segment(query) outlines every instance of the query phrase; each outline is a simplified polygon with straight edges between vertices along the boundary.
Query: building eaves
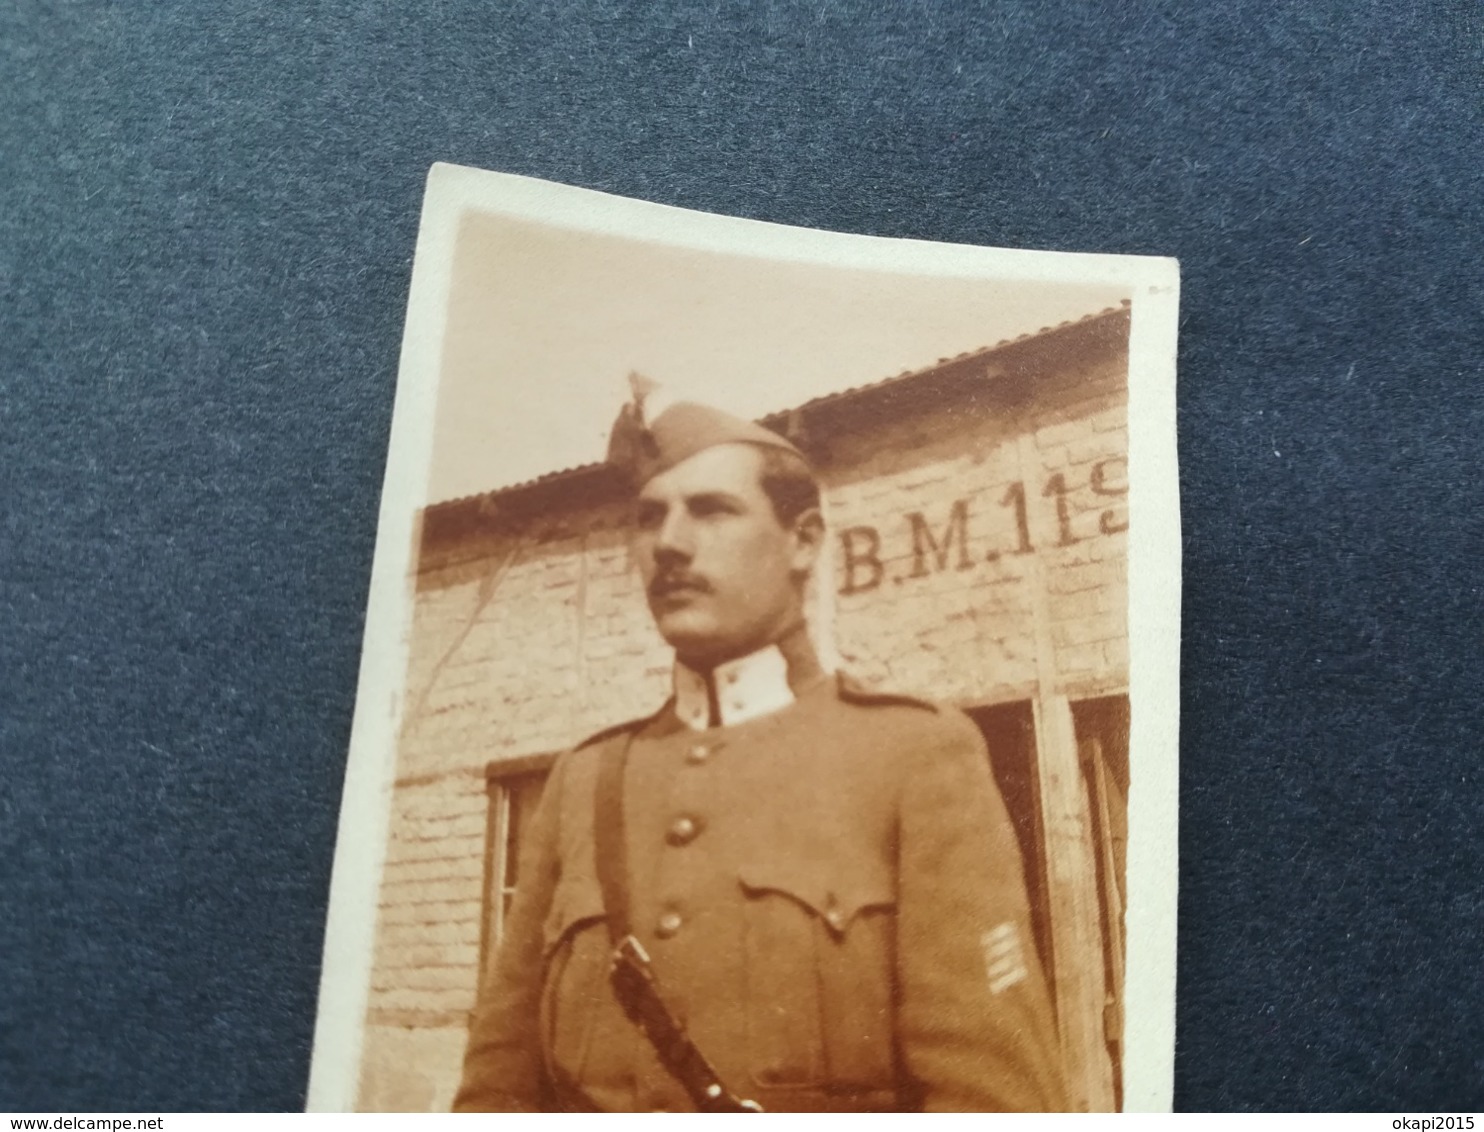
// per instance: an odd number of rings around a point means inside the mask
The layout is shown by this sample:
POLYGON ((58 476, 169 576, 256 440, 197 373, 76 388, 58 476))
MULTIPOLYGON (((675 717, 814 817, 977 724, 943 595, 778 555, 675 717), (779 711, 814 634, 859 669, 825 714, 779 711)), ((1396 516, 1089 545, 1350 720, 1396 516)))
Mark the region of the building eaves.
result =
POLYGON ((764 421, 786 419, 791 413, 803 412, 844 401, 930 376, 949 366, 968 366, 987 360, 1011 347, 1122 314, 1129 310, 1130 303, 1126 300, 1117 307, 1109 307, 1076 319, 1066 320, 1054 326, 1000 340, 994 344, 950 357, 940 358, 933 364, 820 396, 807 401, 793 409, 770 414, 764 421))
MULTIPOLYGON (((813 398, 793 408, 778 411, 761 418, 760 423, 783 432, 793 418, 867 398, 883 395, 949 370, 967 370, 998 359, 1021 348, 1040 344, 1055 336, 1086 329, 1099 322, 1127 319, 1131 304, 1125 299, 1120 305, 1009 338, 978 349, 939 359, 932 364, 813 398)), ((442 501, 428 506, 427 512, 465 512, 509 498, 530 495, 541 497, 560 490, 566 485, 586 484, 609 471, 605 462, 597 461, 556 470, 490 491, 442 501)))

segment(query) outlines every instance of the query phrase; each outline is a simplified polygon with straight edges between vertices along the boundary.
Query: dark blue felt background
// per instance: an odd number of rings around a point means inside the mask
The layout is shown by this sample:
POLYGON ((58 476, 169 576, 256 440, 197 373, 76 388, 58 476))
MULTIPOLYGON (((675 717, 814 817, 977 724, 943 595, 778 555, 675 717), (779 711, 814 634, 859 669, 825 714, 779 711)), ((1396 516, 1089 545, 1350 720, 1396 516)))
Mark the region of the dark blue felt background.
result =
POLYGON ((1180 430, 1186 534, 1178 1107, 1484 1109, 1484 786, 1481 782, 1481 507, 1484 155, 1479 4, 1345 2, 743 3, 48 3, 14 0, 0 8, 0 1004, 0 1109, 293 1109, 304 1096, 327 886, 406 292, 423 179, 435 159, 528 174, 688 207, 838 230, 1012 246, 1169 254, 1181 258, 1180 430))

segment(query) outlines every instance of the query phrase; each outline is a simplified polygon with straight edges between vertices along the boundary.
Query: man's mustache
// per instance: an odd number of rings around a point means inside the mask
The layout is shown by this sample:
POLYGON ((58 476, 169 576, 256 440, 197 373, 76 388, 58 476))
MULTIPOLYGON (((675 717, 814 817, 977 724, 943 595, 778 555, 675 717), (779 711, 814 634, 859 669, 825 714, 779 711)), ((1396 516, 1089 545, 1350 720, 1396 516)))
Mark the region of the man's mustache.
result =
POLYGON ((662 572, 653 579, 648 588, 649 595, 653 598, 662 597, 675 592, 687 590, 703 593, 710 593, 712 588, 705 578, 684 570, 671 570, 662 572))

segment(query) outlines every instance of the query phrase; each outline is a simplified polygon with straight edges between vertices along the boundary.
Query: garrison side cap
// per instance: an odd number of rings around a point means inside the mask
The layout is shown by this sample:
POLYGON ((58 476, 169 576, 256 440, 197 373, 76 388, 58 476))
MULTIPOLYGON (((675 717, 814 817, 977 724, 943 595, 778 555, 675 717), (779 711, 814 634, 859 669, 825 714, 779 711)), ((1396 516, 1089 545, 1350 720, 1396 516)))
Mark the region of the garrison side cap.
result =
POLYGON ((628 376, 634 394, 620 411, 610 435, 607 462, 622 472, 632 487, 637 489, 649 480, 703 450, 725 443, 745 443, 789 452, 808 464, 802 453, 785 438, 763 426, 697 402, 676 399, 650 379, 633 372, 628 376))

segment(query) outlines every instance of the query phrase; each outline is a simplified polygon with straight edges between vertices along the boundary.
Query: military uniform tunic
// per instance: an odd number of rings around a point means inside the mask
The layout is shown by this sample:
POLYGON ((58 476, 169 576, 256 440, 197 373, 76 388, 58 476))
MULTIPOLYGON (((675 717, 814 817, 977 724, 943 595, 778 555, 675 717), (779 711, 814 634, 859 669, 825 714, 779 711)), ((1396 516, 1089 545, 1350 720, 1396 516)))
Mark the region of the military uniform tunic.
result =
POLYGON ((1066 1105, 1052 1014, 1034 951, 1017 840, 992 778, 981 734, 963 714, 910 700, 856 692, 848 682, 821 676, 777 708, 733 724, 694 730, 674 702, 650 719, 601 734, 558 760, 541 798, 502 947, 472 1020, 458 1110, 530 1110, 576 1105, 608 1110, 691 1110, 692 1104, 616 999, 608 981, 611 948, 594 861, 594 794, 600 755, 609 744, 629 743, 623 793, 632 927, 651 957, 667 1004, 731 1089, 769 1111, 1040 1110, 1066 1105))

